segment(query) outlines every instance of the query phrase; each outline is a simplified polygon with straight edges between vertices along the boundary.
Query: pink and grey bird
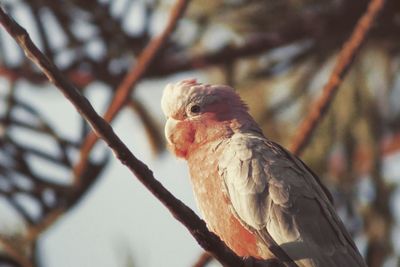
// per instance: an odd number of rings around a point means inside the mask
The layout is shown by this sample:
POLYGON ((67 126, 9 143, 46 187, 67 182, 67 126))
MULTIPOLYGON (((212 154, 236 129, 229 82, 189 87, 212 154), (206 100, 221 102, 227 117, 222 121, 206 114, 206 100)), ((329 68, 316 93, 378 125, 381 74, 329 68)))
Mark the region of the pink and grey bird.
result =
POLYGON ((175 155, 188 161, 195 198, 209 229, 217 234, 238 256, 250 256, 261 259, 273 258, 270 248, 271 239, 300 267, 355 267, 366 266, 352 239, 334 209, 329 192, 321 183, 318 178, 302 161, 280 146, 266 138, 257 124, 248 112, 247 107, 231 87, 223 85, 210 85, 200 84, 193 80, 186 80, 173 84, 166 85, 161 104, 167 119, 165 130, 168 145, 175 155))

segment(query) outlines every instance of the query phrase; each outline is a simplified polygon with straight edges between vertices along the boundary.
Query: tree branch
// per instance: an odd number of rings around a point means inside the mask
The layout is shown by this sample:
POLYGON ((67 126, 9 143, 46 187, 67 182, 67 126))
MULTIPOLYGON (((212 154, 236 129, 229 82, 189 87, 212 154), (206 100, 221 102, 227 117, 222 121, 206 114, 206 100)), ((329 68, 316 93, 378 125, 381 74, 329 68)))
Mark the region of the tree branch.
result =
MULTIPOLYGON (((23 28, 7 15, 1 7, 0 9, 0 23, 9 33, 25 52, 26 56, 38 66, 48 78, 64 95, 75 107, 80 114, 87 120, 96 134, 104 140, 113 151, 116 157, 122 162, 153 195, 159 199, 175 218, 181 222, 190 232, 201 246, 211 254, 225 266, 239 267, 245 265, 245 261, 226 246, 220 238, 208 230, 205 223, 188 207, 167 190, 160 182, 155 179, 151 170, 143 163, 134 156, 126 146, 114 132, 110 125, 101 117, 95 111, 88 100, 84 97, 72 83, 66 79, 54 64, 47 59, 33 43, 25 29, 23 28)), ((276 261, 264 261, 261 266, 280 266, 276 261)))
POLYGON ((310 141, 318 125, 322 120, 324 116, 327 112, 338 90, 341 83, 348 72, 354 60, 372 27, 373 24, 385 4, 385 0, 371 0, 366 12, 364 14, 358 21, 352 34, 341 50, 336 63, 327 84, 324 86, 322 94, 313 104, 310 111, 299 127, 293 139, 290 149, 295 155, 301 154, 310 141))

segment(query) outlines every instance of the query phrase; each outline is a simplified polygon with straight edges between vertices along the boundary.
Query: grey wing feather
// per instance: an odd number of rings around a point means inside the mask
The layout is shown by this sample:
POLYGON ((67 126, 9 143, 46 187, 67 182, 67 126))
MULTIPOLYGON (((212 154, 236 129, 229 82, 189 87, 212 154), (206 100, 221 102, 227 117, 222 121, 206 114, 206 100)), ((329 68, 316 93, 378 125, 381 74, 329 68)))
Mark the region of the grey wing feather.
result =
POLYGON ((268 233, 299 266, 349 267, 354 266, 366 266, 346 229, 334 210, 329 196, 316 177, 302 162, 278 145, 260 136, 248 134, 235 134, 226 145, 219 162, 219 172, 224 180, 226 192, 229 196, 234 212, 244 224, 259 235, 260 239, 268 244, 268 233))

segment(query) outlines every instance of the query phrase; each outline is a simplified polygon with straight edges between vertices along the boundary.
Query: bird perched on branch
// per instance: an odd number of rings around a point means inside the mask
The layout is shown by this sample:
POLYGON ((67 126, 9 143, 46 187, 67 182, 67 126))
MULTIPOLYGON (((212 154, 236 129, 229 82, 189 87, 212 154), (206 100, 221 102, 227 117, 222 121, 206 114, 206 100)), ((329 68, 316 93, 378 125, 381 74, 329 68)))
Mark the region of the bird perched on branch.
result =
POLYGON ((168 145, 174 154, 188 161, 194 191, 197 202, 209 229, 217 234, 239 256, 266 259, 277 257, 302 267, 353 267, 366 266, 352 239, 334 209, 330 195, 317 176, 299 159, 279 145, 267 139, 249 113, 246 106, 232 88, 222 85, 207 85, 198 83, 194 80, 185 80, 174 84, 166 85, 162 99, 162 108, 167 118, 165 132, 168 145))

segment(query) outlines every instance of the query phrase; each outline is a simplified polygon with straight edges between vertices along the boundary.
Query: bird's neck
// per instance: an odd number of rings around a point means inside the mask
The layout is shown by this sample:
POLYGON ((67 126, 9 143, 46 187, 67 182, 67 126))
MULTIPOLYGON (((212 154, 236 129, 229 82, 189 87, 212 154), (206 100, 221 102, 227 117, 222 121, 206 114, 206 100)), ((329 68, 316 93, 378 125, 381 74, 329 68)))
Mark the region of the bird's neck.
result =
POLYGON ((257 124, 250 115, 245 115, 241 116, 238 116, 233 119, 229 120, 222 121, 209 121, 200 123, 195 127, 196 131, 195 130, 193 141, 189 148, 191 153, 195 153, 201 148, 207 146, 211 147, 229 138, 233 135, 239 133, 252 133, 258 135, 263 135, 262 131, 257 124))

